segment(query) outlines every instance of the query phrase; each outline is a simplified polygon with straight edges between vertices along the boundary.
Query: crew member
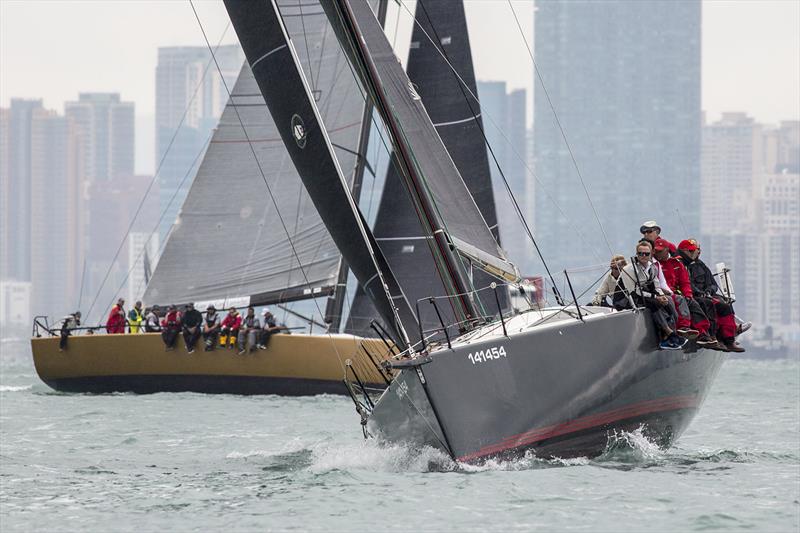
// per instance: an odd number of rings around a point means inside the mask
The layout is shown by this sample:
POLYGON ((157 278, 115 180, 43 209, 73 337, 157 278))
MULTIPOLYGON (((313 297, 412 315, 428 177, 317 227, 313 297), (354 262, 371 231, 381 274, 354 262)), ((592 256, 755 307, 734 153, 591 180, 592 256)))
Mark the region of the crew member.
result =
POLYGON ((106 327, 107 333, 112 334, 125 334, 126 317, 124 309, 124 298, 119 298, 116 304, 112 308, 108 316, 106 327))
POLYGON ((144 318, 142 310, 142 302, 137 300, 134 306, 128 313, 128 318, 129 332, 133 334, 138 333, 142 330, 142 325, 144 318))
POLYGON ((651 310, 652 317, 661 338, 659 347, 663 349, 681 349, 688 341, 679 337, 675 334, 675 320, 677 313, 673 302, 670 296, 671 291, 668 287, 664 287, 659 279, 659 270, 652 260, 652 245, 646 241, 640 241, 636 248, 636 256, 632 263, 622 269, 621 277, 625 290, 633 299, 637 306, 644 306, 651 310))
POLYGON ((257 347, 256 340, 256 336, 261 329, 259 319, 255 316, 254 307, 248 307, 246 316, 242 320, 241 325, 241 329, 238 335, 239 354, 241 355, 245 353, 248 346, 251 352, 255 351, 257 347))
MULTIPOLYGON (((642 240, 646 240, 653 244, 654 244, 656 240, 660 238, 661 228, 653 219, 649 221, 645 221, 640 227, 640 232, 642 235, 642 240)), ((677 253, 677 249, 675 245, 665 239, 663 239, 668 246, 670 255, 674 255, 677 253)))
POLYGON ((203 335, 205 346, 205 351, 209 351, 214 350, 219 338, 221 323, 220 317, 214 305, 211 304, 207 307, 205 319, 203 325, 203 335))
POLYGON ((72 330, 80 326, 81 311, 77 311, 74 313, 64 317, 60 333, 59 351, 63 351, 67 348, 68 338, 71 334, 71 330, 72 330))
POLYGON ((201 334, 201 325, 203 321, 203 318, 201 313, 195 309, 193 303, 188 303, 185 308, 185 311, 182 317, 183 336, 187 351, 190 354, 194 352, 194 348, 201 334))
POLYGON ((242 318, 235 307, 231 307, 228 313, 222 321, 220 330, 221 338, 221 343, 228 346, 229 348, 233 348, 234 343, 237 338, 242 321, 242 318))
POLYGON ((162 339, 166 347, 166 351, 170 351, 173 350, 181 329, 181 315, 176 306, 174 304, 169 306, 167 313, 161 322, 162 330, 162 339))
POLYGON ((678 246, 678 252, 689 273, 690 281, 694 297, 702 307, 711 324, 712 333, 716 338, 730 352, 745 352, 744 348, 735 341, 735 337, 751 328, 751 323, 746 322, 737 326, 732 306, 721 293, 713 274, 705 263, 699 259, 700 253, 700 247, 695 239, 687 239, 680 242, 678 246))

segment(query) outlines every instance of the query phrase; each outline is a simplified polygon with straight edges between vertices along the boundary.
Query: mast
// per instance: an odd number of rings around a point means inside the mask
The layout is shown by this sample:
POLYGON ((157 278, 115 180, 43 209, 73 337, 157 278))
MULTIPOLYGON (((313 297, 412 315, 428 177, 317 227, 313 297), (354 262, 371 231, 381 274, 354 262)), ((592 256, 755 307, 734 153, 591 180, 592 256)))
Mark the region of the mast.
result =
MULTIPOLYGON (((432 237, 428 240, 440 276, 448 293, 453 296, 450 300, 459 323, 466 325, 480 316, 470 295, 471 286, 466 273, 462 267, 456 253, 456 246, 451 239, 443 222, 438 215, 437 209, 427 192, 424 179, 416 165, 409 145, 386 99, 386 95, 380 83, 375 63, 366 47, 365 41, 350 5, 346 0, 323 0, 322 3, 333 22, 338 19, 342 26, 334 24, 334 28, 343 32, 344 41, 349 43, 354 62, 390 134, 398 163, 413 199, 416 211, 426 233, 432 237)), ((413 99, 420 100, 409 80, 408 89, 413 99)))
MULTIPOLYGON (((370 100, 366 97, 361 122, 362 126, 358 143, 357 156, 352 188, 352 196, 357 206, 360 202, 360 198, 363 183, 363 179, 371 128, 371 120, 373 109, 370 100)), ((337 280, 332 297, 328 300, 326 308, 326 320, 329 330, 339 332, 346 293, 346 286, 349 272, 349 268, 343 258, 340 261, 337 280)), ((388 0, 379 0, 377 17, 381 27, 385 25, 388 0)))

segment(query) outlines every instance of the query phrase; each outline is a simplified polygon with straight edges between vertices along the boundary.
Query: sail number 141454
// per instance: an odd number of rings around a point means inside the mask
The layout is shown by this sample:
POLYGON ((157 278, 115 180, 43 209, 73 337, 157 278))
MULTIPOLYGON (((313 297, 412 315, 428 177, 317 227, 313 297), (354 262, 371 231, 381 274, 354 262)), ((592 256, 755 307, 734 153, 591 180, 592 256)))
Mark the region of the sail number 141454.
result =
POLYGON ((482 350, 475 351, 468 354, 469 359, 473 365, 476 364, 498 359, 502 357, 507 357, 506 349, 502 346, 496 346, 482 350))

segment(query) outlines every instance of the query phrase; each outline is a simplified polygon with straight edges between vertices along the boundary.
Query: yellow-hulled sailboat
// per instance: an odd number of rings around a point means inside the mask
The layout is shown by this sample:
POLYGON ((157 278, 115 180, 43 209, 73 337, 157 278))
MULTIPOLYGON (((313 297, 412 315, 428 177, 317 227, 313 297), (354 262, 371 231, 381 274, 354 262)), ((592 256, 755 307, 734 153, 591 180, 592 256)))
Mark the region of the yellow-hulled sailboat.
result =
MULTIPOLYGON (((346 361, 367 387, 386 387, 378 363, 390 350, 383 341, 338 334, 348 272, 334 243, 296 170, 256 83, 249 65, 244 63, 186 199, 142 298, 146 306, 193 303, 202 312, 211 302, 221 311, 230 307, 263 306, 328 297, 323 317, 330 333, 273 335, 266 349, 241 355, 235 350, 196 351, 189 355, 181 338, 168 353, 158 334, 86 335, 76 330, 69 338, 66 351, 59 351, 59 337, 32 338, 33 359, 40 378, 56 390, 74 392, 135 392, 190 391, 215 393, 295 395, 348 392, 344 384, 346 361)), ((308 45, 296 50, 313 76, 315 95, 346 184, 356 201, 364 169, 371 114, 351 74, 346 73, 344 54, 335 39, 325 39, 331 30, 324 14, 303 12, 294 1, 280 0, 287 15, 287 30, 308 45)))

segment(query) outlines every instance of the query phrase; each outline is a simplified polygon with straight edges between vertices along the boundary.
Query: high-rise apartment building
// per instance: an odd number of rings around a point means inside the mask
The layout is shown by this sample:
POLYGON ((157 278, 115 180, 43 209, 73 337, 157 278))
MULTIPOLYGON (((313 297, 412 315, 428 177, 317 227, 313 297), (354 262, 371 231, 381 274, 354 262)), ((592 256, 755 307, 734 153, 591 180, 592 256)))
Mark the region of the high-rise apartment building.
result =
POLYGON ((572 0, 563 2, 537 1, 534 22, 535 57, 547 94, 536 76, 534 80, 534 142, 536 182, 536 235, 546 258, 558 269, 608 260, 610 252, 632 254, 641 222, 655 218, 664 229, 664 236, 673 240, 696 233, 699 227, 701 89, 701 1, 572 0), (587 197, 587 191, 610 243, 608 247, 587 197), (585 184, 585 190, 572 160, 573 156, 585 184))
POLYGON ((765 156, 762 145, 764 138, 762 127, 744 113, 724 113, 719 121, 704 126, 702 132, 702 159, 701 200, 702 210, 700 219, 702 234, 723 233, 740 230, 745 231, 755 223, 756 204, 750 200, 758 191, 754 189, 758 185, 754 180, 754 175, 765 171, 765 156))
POLYGON ((77 130, 69 119, 50 110, 36 109, 32 114, 30 133, 30 166, 31 214, 30 220, 31 305, 31 313, 60 316, 70 311, 77 303, 83 256, 83 199, 81 183, 82 179, 80 160, 81 143, 77 130))
POLYGON ((724 113, 718 121, 703 127, 702 184, 702 237, 703 259, 713 267, 713 263, 723 261, 732 269, 736 288, 736 310, 739 315, 756 323, 756 334, 768 326, 785 340, 797 346, 800 342, 800 175, 797 170, 800 157, 800 121, 784 121, 777 128, 758 124, 744 113, 724 113))
POLYGON ((526 91, 522 89, 509 92, 504 81, 478 81, 477 86, 485 134, 494 155, 489 154, 489 165, 491 170, 494 196, 500 233, 501 244, 522 272, 528 272, 533 268, 532 255, 532 244, 527 236, 503 181, 500 169, 530 225, 533 221, 526 212, 526 201, 530 193, 527 182, 526 162, 527 158, 526 91))
POLYGON ((201 156, 228 98, 225 83, 231 91, 245 57, 238 45, 219 46, 214 53, 222 73, 221 77, 207 47, 159 47, 156 74, 156 161, 160 190, 160 205, 162 212, 166 212, 160 230, 161 239, 165 238, 178 213, 201 160, 201 156))
POLYGON ((11 99, 10 106, 4 114, 7 118, 5 129, 7 131, 4 151, 6 155, 3 165, 7 174, 0 184, 3 188, 2 196, 4 204, 3 213, 0 217, 2 224, 0 228, 0 277, 7 280, 30 281, 31 277, 30 249, 31 235, 31 127, 34 111, 42 109, 42 100, 11 99))
POLYGON ((135 156, 135 103, 121 101, 119 93, 80 93, 77 101, 65 102, 65 114, 74 124, 82 138, 85 179, 89 182, 104 182, 119 177, 133 175, 135 156))

